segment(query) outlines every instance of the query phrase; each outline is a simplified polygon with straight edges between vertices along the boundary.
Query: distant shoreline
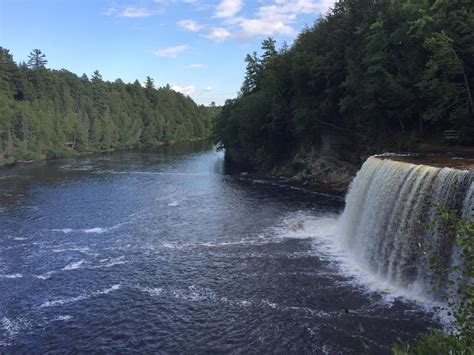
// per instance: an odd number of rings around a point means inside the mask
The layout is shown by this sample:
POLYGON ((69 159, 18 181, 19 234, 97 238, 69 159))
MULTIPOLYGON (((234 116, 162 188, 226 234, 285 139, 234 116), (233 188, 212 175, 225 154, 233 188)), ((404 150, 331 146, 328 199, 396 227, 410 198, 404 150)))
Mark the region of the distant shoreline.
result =
POLYGON ((25 160, 16 160, 12 162, 8 163, 0 163, 0 170, 4 170, 18 166, 23 166, 38 163, 52 161, 56 161, 64 159, 80 159, 84 157, 88 157, 96 155, 101 155, 121 151, 128 151, 136 149, 145 148, 150 148, 171 145, 182 143, 199 141, 203 141, 210 140, 210 136, 205 138, 195 138, 183 140, 176 141, 160 142, 156 144, 143 144, 127 147, 113 148, 105 150, 96 151, 80 152, 70 152, 73 154, 71 156, 67 156, 47 157, 43 159, 25 160))

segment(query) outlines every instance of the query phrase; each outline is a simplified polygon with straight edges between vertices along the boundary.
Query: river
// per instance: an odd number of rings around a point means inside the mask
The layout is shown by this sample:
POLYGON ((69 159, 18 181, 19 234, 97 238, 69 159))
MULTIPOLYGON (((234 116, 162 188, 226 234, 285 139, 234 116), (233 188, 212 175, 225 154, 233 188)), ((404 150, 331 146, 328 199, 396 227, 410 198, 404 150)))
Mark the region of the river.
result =
POLYGON ((304 190, 279 181, 255 178, 245 174, 225 175, 223 155, 203 141, 84 158, 37 163, 1 170, 0 178, 0 352, 152 352, 177 353, 342 353, 361 352, 365 343, 371 353, 389 353, 391 344, 398 338, 411 339, 419 332, 437 325, 431 312, 420 303, 379 289, 353 267, 347 257, 335 247, 337 219, 344 207, 344 198, 304 190))

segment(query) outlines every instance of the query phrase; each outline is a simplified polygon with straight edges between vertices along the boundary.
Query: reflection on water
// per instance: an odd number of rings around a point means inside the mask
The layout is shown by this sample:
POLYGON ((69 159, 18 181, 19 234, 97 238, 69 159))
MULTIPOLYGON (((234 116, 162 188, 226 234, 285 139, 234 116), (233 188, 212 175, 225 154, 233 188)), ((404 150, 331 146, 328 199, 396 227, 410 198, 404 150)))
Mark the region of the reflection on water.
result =
POLYGON ((389 346, 399 336, 408 338, 434 324, 429 314, 410 302, 386 297, 369 289, 345 272, 331 246, 335 236, 335 219, 344 205, 340 197, 312 193, 270 180, 255 179, 248 176, 223 174, 223 152, 215 152, 208 142, 193 142, 136 151, 127 151, 79 159, 38 163, 0 171, 0 352, 86 352, 100 349, 105 352, 234 352, 239 353, 286 352, 349 352, 362 350, 353 337, 362 335, 374 353, 389 352, 389 346), (359 323, 367 331, 359 335, 359 323))

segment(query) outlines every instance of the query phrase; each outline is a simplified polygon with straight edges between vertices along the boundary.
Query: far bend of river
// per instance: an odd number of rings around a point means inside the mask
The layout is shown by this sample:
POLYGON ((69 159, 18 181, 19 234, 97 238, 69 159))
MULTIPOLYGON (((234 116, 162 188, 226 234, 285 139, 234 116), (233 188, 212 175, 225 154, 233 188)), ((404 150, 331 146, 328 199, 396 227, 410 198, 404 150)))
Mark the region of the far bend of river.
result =
POLYGON ((377 291, 352 272, 346 258, 332 247, 337 217, 345 204, 341 197, 314 193, 269 180, 254 179, 247 175, 228 175, 224 173, 223 154, 204 141, 137 151, 128 151, 80 159, 40 163, 0 170, 0 353, 57 353, 120 352, 149 353, 347 353, 364 351, 357 338, 362 337, 372 353, 387 353, 398 336, 408 339, 436 324, 431 314, 418 304, 377 291))

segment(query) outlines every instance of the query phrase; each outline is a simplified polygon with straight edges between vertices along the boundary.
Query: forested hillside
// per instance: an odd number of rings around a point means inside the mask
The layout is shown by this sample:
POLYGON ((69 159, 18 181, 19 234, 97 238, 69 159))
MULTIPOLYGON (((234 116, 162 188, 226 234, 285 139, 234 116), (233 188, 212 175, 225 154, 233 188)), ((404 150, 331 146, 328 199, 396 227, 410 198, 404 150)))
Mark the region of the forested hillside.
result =
POLYGON ((84 152, 100 151, 144 145, 152 145, 169 142, 209 137, 213 118, 217 112, 216 108, 198 106, 192 99, 174 91, 168 86, 155 89, 152 79, 148 77, 144 87, 137 80, 132 84, 126 84, 119 79, 113 82, 104 81, 97 70, 89 78, 84 74, 81 78, 66 70, 51 70, 46 68, 47 60, 44 54, 39 50, 32 50, 27 63, 16 64, 9 50, 0 47, 0 165, 20 160, 30 160, 69 156, 84 152))
MULTIPOLYGON (((474 79, 474 0, 340 0, 329 13, 317 20, 313 27, 305 29, 290 48, 284 44, 280 50, 275 49, 275 41, 270 38, 262 42, 262 55, 250 54, 246 57, 247 69, 239 98, 228 100, 215 125, 215 140, 223 145, 229 158, 261 170, 267 170, 292 159, 303 150, 322 146, 326 134, 331 136, 332 151, 356 153, 361 156, 386 150, 412 150, 424 145, 446 145, 445 130, 454 130, 454 144, 472 145, 474 141, 473 93, 474 79), (336 143, 334 137, 341 138, 336 143)), ((294 165, 294 169, 305 169, 304 163, 294 165)), ((337 159, 344 160, 344 153, 337 159)))

